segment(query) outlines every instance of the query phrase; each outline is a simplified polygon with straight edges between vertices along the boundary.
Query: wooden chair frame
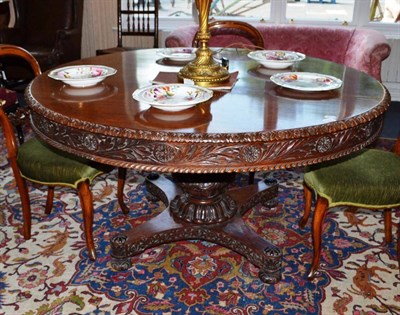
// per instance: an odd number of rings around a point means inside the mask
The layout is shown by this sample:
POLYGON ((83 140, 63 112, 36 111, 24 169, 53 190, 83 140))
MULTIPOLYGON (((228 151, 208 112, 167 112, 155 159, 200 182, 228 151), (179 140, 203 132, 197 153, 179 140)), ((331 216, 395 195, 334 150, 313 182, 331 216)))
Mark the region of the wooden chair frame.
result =
MULTIPOLYGON (((257 28, 246 22, 238 21, 226 20, 228 21, 213 21, 209 23, 208 29, 211 35, 211 37, 216 34, 221 35, 235 35, 242 36, 246 38, 252 42, 255 48, 260 49, 264 49, 264 40, 262 35, 257 29, 257 28)), ((192 46, 195 47, 199 47, 199 42, 197 39, 197 32, 193 39, 192 46)))
MULTIPOLYGON (((316 201, 312 225, 313 256, 311 266, 307 278, 311 280, 311 279, 315 278, 318 267, 319 267, 322 247, 321 245, 322 241, 322 232, 323 224, 329 209, 329 203, 327 199, 317 194, 316 195, 316 201)), ((311 213, 312 200, 313 196, 313 191, 304 182, 304 192, 305 208, 303 216, 298 224, 302 229, 306 225, 311 213)), ((384 231, 385 235, 384 238, 386 243, 392 243, 392 209, 386 206, 382 206, 381 208, 374 207, 374 210, 383 210, 384 214, 384 231)), ((397 231, 397 253, 399 266, 400 268, 400 225, 397 231)), ((393 150, 394 154, 400 155, 400 135, 398 137, 393 150)))
MULTIPOLYGON (((4 131, 7 149, 7 156, 15 178, 21 199, 23 216, 23 235, 25 239, 30 239, 31 235, 31 211, 29 194, 25 178, 22 175, 17 162, 18 152, 18 146, 13 127, 9 119, 6 115, 2 107, 5 101, 0 102, 0 121, 4 131)), ((84 180, 79 183, 77 187, 78 195, 81 203, 84 228, 83 228, 85 236, 90 259, 95 261, 96 257, 96 252, 93 237, 93 221, 94 217, 93 198, 89 180, 84 180)), ((27 51, 20 47, 12 45, 0 45, 0 56, 7 55, 18 56, 26 60, 31 66, 36 77, 42 73, 39 65, 35 58, 27 51)), ((125 181, 126 170, 119 167, 118 179, 117 197, 121 208, 124 214, 129 213, 129 208, 124 204, 123 197, 123 192, 125 181)), ((53 205, 54 193, 55 185, 48 185, 45 213, 50 215, 53 205)), ((14 114, 13 119, 18 119, 18 114, 21 114, 21 119, 26 119, 29 109, 22 109, 14 114)), ((63 186, 61 183, 56 186, 63 186)))

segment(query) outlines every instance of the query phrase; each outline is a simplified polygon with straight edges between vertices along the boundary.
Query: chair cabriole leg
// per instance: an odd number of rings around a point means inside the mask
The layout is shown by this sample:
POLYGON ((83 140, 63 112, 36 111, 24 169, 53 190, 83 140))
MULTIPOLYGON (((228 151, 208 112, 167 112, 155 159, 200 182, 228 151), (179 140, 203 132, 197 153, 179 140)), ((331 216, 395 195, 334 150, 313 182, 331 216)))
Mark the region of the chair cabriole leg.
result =
POLYGON ((26 240, 31 238, 31 209, 30 202, 27 185, 26 186, 26 181, 18 174, 17 176, 15 173, 15 177, 17 184, 18 189, 20 196, 22 205, 23 219, 23 235, 26 240))
POLYGON ((388 244, 392 242, 392 210, 390 209, 385 209, 384 212, 384 226, 385 238, 385 242, 388 244))
POLYGON ((92 193, 90 189, 90 185, 88 180, 81 182, 78 186, 78 192, 81 204, 84 227, 84 232, 86 240, 87 247, 89 254, 89 258, 94 261, 96 258, 96 252, 94 244, 93 235, 93 218, 94 214, 93 203, 93 198, 92 193))
POLYGON ((399 267, 399 273, 400 271, 400 223, 399 221, 397 228, 397 255, 399 267))
POLYGON ((249 182, 248 180, 249 185, 250 185, 254 184, 255 176, 255 172, 249 172, 249 182))
POLYGON ((124 189, 126 177, 126 172, 127 172, 126 168, 119 167, 118 170, 118 174, 117 193, 117 197, 118 201, 123 213, 126 214, 130 213, 129 212, 129 208, 126 205, 124 201, 124 189))
POLYGON ((53 206, 54 192, 55 187, 53 186, 48 186, 47 199, 46 198, 45 214, 48 215, 50 214, 53 206))
POLYGON ((21 201, 22 206, 23 220, 23 235, 25 239, 30 239, 31 235, 31 211, 30 200, 27 185, 25 179, 21 176, 20 171, 17 164, 15 156, 9 158, 9 160, 16 182, 21 201))
POLYGON ((311 212, 312 196, 312 192, 306 184, 303 185, 304 189, 304 200, 305 204, 303 217, 302 218, 299 223, 300 228, 304 228, 307 223, 311 212))
POLYGON ((318 268, 320 262, 321 250, 321 243, 323 223, 325 219, 327 213, 328 207, 328 200, 322 197, 318 196, 314 213, 312 227, 312 235, 314 252, 313 253, 313 258, 309 273, 307 277, 310 280, 315 277, 315 273, 318 268))

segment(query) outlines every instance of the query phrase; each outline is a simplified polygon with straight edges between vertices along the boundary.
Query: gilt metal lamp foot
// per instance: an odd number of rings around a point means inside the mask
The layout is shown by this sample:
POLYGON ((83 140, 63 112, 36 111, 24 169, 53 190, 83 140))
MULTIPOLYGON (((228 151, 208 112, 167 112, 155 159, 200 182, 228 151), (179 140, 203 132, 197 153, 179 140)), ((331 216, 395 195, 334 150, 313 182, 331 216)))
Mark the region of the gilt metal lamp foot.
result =
POLYGON ((196 0, 196 4, 199 14, 199 31, 197 36, 200 46, 196 52, 196 58, 180 70, 177 77, 182 81, 189 80, 193 81, 196 85, 205 86, 215 86, 220 84, 229 80, 229 74, 228 69, 214 60, 212 56, 212 52, 208 47, 207 43, 211 36, 208 30, 208 20, 210 8, 212 0, 196 0))

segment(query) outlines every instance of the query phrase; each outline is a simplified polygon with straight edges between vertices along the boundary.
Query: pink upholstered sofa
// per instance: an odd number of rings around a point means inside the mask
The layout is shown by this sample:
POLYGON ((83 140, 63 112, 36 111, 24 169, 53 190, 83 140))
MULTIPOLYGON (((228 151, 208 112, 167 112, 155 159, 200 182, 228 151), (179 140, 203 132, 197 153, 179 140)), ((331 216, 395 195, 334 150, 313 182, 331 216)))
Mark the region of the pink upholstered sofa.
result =
MULTIPOLYGON (((274 49, 295 51, 303 53, 309 56, 325 59, 357 69, 367 73, 381 81, 381 63, 390 55, 390 47, 384 35, 377 31, 363 28, 341 27, 318 27, 302 25, 269 25, 260 23, 255 25, 263 36, 265 44, 265 49, 274 49)), ((165 47, 187 47, 192 45, 192 41, 198 29, 198 25, 188 25, 177 29, 171 32, 167 37, 165 41, 165 47)), ((232 45, 232 38, 224 38, 218 35, 218 38, 212 39, 208 42, 210 47, 224 47, 232 45)))

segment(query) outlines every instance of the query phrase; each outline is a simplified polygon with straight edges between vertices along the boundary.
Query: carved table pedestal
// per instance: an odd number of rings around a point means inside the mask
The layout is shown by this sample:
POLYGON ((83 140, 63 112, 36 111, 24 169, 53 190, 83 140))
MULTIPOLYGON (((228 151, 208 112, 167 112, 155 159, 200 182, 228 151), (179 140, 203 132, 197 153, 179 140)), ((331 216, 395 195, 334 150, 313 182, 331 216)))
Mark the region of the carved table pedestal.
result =
POLYGON ((276 182, 267 180, 256 184, 245 187, 228 190, 228 185, 233 182, 236 174, 229 174, 205 175, 199 174, 173 174, 176 184, 165 178, 154 174, 146 178, 146 188, 150 194, 162 200, 167 207, 161 214, 134 229, 113 237, 111 241, 113 264, 114 269, 126 269, 131 266, 129 258, 138 254, 151 247, 181 240, 198 239, 212 242, 234 250, 245 257, 260 269, 259 274, 260 279, 267 283, 275 283, 281 279, 281 266, 282 254, 280 249, 258 235, 243 222, 242 215, 258 203, 268 206, 275 206, 278 187, 276 182))

